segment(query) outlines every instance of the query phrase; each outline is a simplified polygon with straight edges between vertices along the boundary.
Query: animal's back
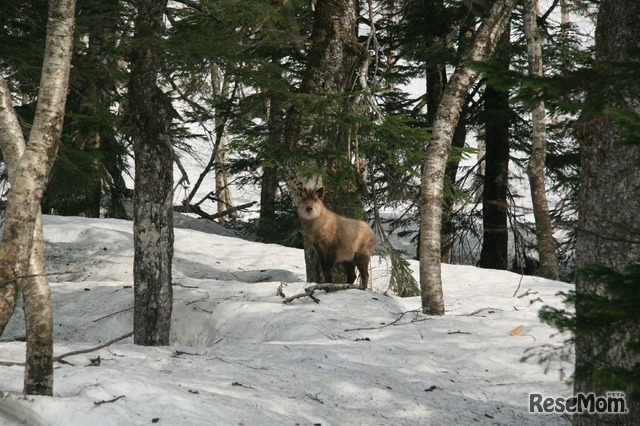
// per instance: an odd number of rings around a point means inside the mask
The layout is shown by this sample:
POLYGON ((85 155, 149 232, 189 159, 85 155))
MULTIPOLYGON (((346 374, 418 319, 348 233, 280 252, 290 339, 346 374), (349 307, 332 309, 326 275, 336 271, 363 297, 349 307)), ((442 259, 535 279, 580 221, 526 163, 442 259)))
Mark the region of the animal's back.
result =
POLYGON ((371 256, 376 243, 376 238, 374 233, 370 227, 363 221, 344 217, 336 214, 338 224, 336 237, 338 241, 338 245, 339 249, 337 255, 337 261, 351 261, 356 253, 365 254, 371 256))

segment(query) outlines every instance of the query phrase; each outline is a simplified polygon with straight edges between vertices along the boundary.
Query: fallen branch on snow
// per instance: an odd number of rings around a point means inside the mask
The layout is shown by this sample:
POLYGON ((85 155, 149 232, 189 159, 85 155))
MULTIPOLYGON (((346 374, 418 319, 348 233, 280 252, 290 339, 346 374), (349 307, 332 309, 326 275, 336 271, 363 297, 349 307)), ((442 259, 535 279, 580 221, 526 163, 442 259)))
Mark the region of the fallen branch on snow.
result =
POLYGON ((390 323, 381 325, 376 327, 367 327, 347 329, 343 330, 346 332, 355 331, 365 331, 369 330, 382 329, 386 327, 400 325, 408 324, 425 321, 428 319, 426 318, 422 318, 418 319, 417 316, 422 313, 421 309, 407 311, 400 313, 396 319, 390 323), (410 313, 418 314, 414 319, 407 323, 398 323, 405 315, 410 313))
POLYGON ((306 297, 310 297, 314 302, 319 304, 320 300, 314 296, 314 292, 318 290, 332 291, 336 291, 352 289, 360 289, 360 287, 355 285, 349 284, 323 283, 325 284, 317 284, 304 288, 305 292, 288 297, 284 297, 284 294, 282 290, 282 285, 279 287, 278 292, 279 295, 284 298, 283 303, 287 304, 296 299, 306 297))
MULTIPOLYGON (((57 362, 65 363, 67 362, 62 360, 67 357, 82 354, 93 352, 102 349, 127 338, 133 336, 134 332, 131 332, 105 343, 92 348, 81 350, 74 351, 70 352, 54 357, 52 361, 57 362)), ((14 362, 0 361, 0 365, 5 366, 25 366, 25 362, 14 362)))
POLYGON ((106 403, 112 403, 118 401, 118 400, 126 397, 125 395, 121 395, 119 396, 109 400, 95 401, 94 402, 95 406, 99 406, 106 403))

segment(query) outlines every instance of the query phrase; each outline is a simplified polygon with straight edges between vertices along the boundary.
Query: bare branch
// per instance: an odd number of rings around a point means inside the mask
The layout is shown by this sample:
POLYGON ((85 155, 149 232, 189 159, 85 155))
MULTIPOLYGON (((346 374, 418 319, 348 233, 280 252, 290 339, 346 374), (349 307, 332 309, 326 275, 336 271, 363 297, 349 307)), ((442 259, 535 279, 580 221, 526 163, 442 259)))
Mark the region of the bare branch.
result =
POLYGON ((174 211, 186 213, 195 213, 202 217, 206 219, 213 220, 217 218, 225 216, 236 211, 248 208, 256 204, 258 202, 254 201, 248 203, 233 207, 218 213, 212 214, 208 214, 197 205, 191 204, 186 205, 188 206, 179 206, 174 208, 174 211))
POLYGON ((54 357, 54 362, 59 362, 63 359, 67 357, 82 354, 93 352, 102 349, 127 338, 133 336, 133 331, 122 336, 116 338, 101 345, 92 348, 81 350, 74 351, 70 352, 54 357))
MULTIPOLYGON (((320 303, 320 300, 315 297, 313 293, 318 290, 332 291, 336 291, 352 289, 360 289, 358 285, 348 284, 325 283, 323 284, 316 284, 305 288, 305 292, 292 296, 284 298, 283 303, 287 304, 296 299, 304 297, 309 297, 317 303, 320 303)), ((284 293, 280 292, 280 295, 284 297, 284 293)))
MULTIPOLYGON (((67 357, 82 354, 93 352, 102 349, 127 338, 133 336, 133 331, 124 335, 107 342, 101 345, 92 348, 74 351, 70 352, 54 357, 53 360, 55 362, 64 362, 63 359, 67 357)), ((25 362, 20 362, 0 361, 0 366, 25 366, 25 362)))
POLYGON ((125 395, 121 395, 119 396, 114 398, 110 400, 95 401, 94 404, 97 406, 99 406, 106 403, 112 403, 117 401, 118 400, 126 397, 125 395))

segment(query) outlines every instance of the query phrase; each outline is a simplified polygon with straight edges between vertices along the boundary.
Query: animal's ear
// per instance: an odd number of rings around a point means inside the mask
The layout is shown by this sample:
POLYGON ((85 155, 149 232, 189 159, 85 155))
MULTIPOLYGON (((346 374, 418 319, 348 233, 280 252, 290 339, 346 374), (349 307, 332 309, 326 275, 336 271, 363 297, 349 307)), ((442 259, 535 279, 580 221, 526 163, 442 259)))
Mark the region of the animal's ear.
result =
POLYGON ((302 199, 306 198, 307 194, 307 190, 305 188, 301 187, 297 187, 295 192, 297 196, 301 199, 302 199))
POLYGON ((317 195, 318 199, 322 199, 322 198, 324 195, 324 188, 322 187, 315 189, 315 194, 317 195))

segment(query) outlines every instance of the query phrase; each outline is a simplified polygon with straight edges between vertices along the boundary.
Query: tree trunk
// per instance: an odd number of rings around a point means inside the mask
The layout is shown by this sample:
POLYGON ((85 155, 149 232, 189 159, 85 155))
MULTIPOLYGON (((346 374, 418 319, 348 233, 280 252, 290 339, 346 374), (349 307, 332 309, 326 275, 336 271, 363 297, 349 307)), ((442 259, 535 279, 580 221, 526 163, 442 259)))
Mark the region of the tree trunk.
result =
MULTIPOLYGON (((479 266, 485 268, 505 270, 509 268, 508 255, 507 197, 508 191, 508 171, 510 147, 510 134, 509 130, 511 122, 510 116, 509 93, 495 89, 491 85, 487 85, 483 96, 484 104, 486 148, 482 199, 483 227, 483 239, 480 257, 479 266)), ((505 70, 509 68, 510 60, 508 54, 499 54, 499 60, 505 70)), ((500 43, 501 47, 507 48, 510 44, 509 31, 505 31, 500 43)))
POLYGON ((136 0, 137 12, 133 42, 129 90, 129 103, 135 159, 134 230, 134 286, 135 290, 134 313, 134 343, 141 345, 169 345, 172 304, 171 272, 173 252, 173 152, 170 139, 170 128, 174 111, 170 101, 157 84, 161 60, 161 50, 156 46, 159 33, 164 29, 162 23, 167 1, 136 0))
MULTIPOLYGON (((441 238, 441 263, 451 263, 451 254, 454 244, 455 228, 454 217, 455 197, 444 198, 441 238)), ((444 191, 453 194, 456 190, 456 179, 457 173, 462 156, 456 155, 450 155, 445 168, 445 176, 444 191)), ((465 147, 467 132, 466 124, 463 119, 459 120, 453 135, 452 144, 452 148, 457 149, 461 149, 465 147)))
POLYGON ((456 69, 446 87, 435 117, 431 140, 428 145, 426 158, 423 170, 420 203, 420 277, 422 308, 424 313, 434 315, 444 315, 444 303, 441 278, 441 233, 444 174, 451 148, 453 135, 468 92, 478 76, 478 72, 468 67, 466 61, 484 61, 490 57, 500 37, 504 31, 517 0, 503 0, 494 2, 487 17, 478 29, 468 53, 464 56, 462 64, 456 69))
MULTIPOLYGON (((217 209, 218 213, 226 211, 234 206, 232 195, 229 185, 229 180, 226 168, 228 163, 227 142, 225 135, 226 118, 220 109, 216 109, 215 116, 216 139, 215 162, 215 192, 217 200, 217 209)), ((212 71, 212 93, 215 99, 229 99, 229 79, 218 66, 214 65, 212 71)), ((227 220, 227 216, 221 216, 218 220, 221 224, 227 220)), ((237 212, 229 213, 229 217, 234 218, 238 216, 237 212)))
MULTIPOLYGON (((534 100, 532 114, 532 140, 531 155, 527 169, 530 185, 534 215, 541 276, 551 279, 559 279, 559 271, 551 222, 546 194, 545 173, 545 165, 547 141, 546 134, 546 114, 543 100, 534 100)), ((542 50, 542 39, 537 27, 538 7, 538 0, 524 0, 524 29, 527 42, 529 74, 538 77, 543 77, 542 50)))
MULTIPOLYGON (((222 136, 220 145, 217 151, 217 155, 215 165, 215 190, 217 201, 217 209, 218 213, 226 211, 229 209, 234 207, 234 203, 229 183, 229 177, 226 168, 228 164, 227 142, 225 136, 222 136)), ((236 210, 228 214, 229 218, 237 218, 238 214, 236 210)), ((221 217, 217 220, 221 223, 225 222, 227 219, 226 215, 221 217)), ((217 126, 218 129, 223 127, 217 126)))
MULTIPOLYGON (((577 134, 580 145, 581 166, 576 251, 576 266, 580 268, 590 265, 602 265, 621 272, 626 266, 640 259, 640 230, 637 219, 640 208, 640 169, 637 162, 640 155, 640 148, 620 145, 620 130, 613 118, 605 113, 608 108, 630 110, 640 116, 640 84, 626 79, 620 88, 617 81, 597 88, 598 93, 588 95, 577 128, 577 134)), ((627 348, 630 343, 636 341, 640 332, 638 322, 628 321, 628 325, 604 340, 595 338, 591 335, 576 335, 576 357, 575 392, 593 392, 599 396, 611 390, 620 390, 626 393, 629 413, 621 415, 574 416, 574 425, 640 425, 640 402, 630 400, 630 389, 604 389, 598 385, 597 377, 588 373, 590 367, 595 369, 620 367, 628 370, 640 363, 638 352, 627 348)), ((602 68, 602 63, 638 61, 629 54, 640 42, 640 1, 604 0, 600 3, 595 42, 596 69, 602 68)), ((604 284, 579 280, 576 284, 576 294, 584 296, 603 293, 604 284)), ((579 302, 576 306, 576 317, 580 325, 582 310, 579 302)))
MULTIPOLYGON (((427 66, 426 72, 427 84, 427 109, 426 120, 428 125, 432 128, 435 118, 435 114, 442 97, 447 80, 446 69, 446 63, 427 66)), ((443 207, 441 237, 441 263, 451 263, 451 253, 453 248, 455 231, 454 217, 455 197, 443 197, 443 207)), ((444 192, 452 195, 455 191, 456 177, 461 157, 454 155, 450 155, 445 168, 444 192)), ((440 0, 430 0, 427 4, 426 14, 436 22, 446 22, 444 1, 440 0)), ((465 121, 459 120, 453 135, 452 148, 464 148, 466 141, 467 130, 465 121)), ((427 38, 427 47, 432 48, 439 45, 443 49, 447 48, 447 38, 452 29, 448 25, 441 28, 442 33, 434 37, 427 38)), ((459 46, 468 46, 472 32, 465 22, 459 32, 459 46)), ((420 258, 418 243, 417 258, 420 258)))
MULTIPOLYGON (((260 212, 258 228, 258 236, 261 241, 268 243, 275 242, 277 236, 276 223, 276 205, 278 186, 278 170, 275 165, 264 165, 262 168, 261 189, 260 212)), ((269 148, 281 143, 283 130, 283 110, 285 105, 285 101, 284 97, 274 91, 269 94, 268 137, 267 144, 269 148)))
POLYGON ((485 166, 482 200, 483 226, 483 239, 480 257, 479 266, 485 268, 505 270, 509 268, 508 259, 508 233, 507 218, 508 206, 507 202, 508 184, 509 140, 509 97, 507 92, 498 91, 487 85, 484 95, 484 111, 487 115, 485 127, 486 151, 484 160, 485 166))
POLYGON ((21 290, 25 303, 25 315, 27 335, 27 347, 24 390, 25 394, 53 395, 53 323, 50 292, 45 272, 44 247, 40 205, 59 145, 67 93, 75 19, 75 0, 55 0, 50 2, 44 59, 35 118, 27 145, 15 111, 11 102, 11 94, 4 79, 0 74, 0 146, 8 170, 11 188, 7 202, 0 255, 0 282, 4 283, 0 288, 0 335, 15 309, 17 290, 21 290))
MULTIPOLYGON (((314 25, 312 33, 307 65, 301 86, 301 92, 320 96, 343 93, 351 89, 354 77, 358 75, 356 68, 369 55, 357 40, 357 2, 353 0, 324 0, 315 4, 314 25)), ((310 118, 319 119, 320 113, 314 113, 316 117, 309 117, 301 104, 294 104, 290 109, 286 119, 284 135, 285 145, 288 149, 295 151, 305 151, 307 157, 313 157, 313 153, 335 148, 337 142, 328 138, 326 134, 314 134, 315 129, 303 122, 310 118)), ((285 179, 295 201, 297 188, 310 188, 323 186, 321 175, 310 176, 299 171, 303 168, 319 168, 330 173, 335 164, 328 164, 325 160, 325 156, 318 156, 316 164, 289 164, 285 166, 285 179)), ((322 274, 316 258, 309 248, 305 248, 305 258, 307 262, 307 281, 312 282, 322 282, 322 274)), ((323 121, 333 121, 326 118, 334 111, 327 111, 323 121)), ((329 188, 329 196, 335 199, 335 195, 329 188)), ((340 132, 336 129, 336 138, 340 140, 340 132)), ((340 213, 339 208, 331 206, 340 213)))

